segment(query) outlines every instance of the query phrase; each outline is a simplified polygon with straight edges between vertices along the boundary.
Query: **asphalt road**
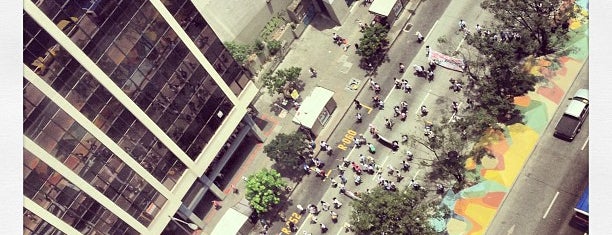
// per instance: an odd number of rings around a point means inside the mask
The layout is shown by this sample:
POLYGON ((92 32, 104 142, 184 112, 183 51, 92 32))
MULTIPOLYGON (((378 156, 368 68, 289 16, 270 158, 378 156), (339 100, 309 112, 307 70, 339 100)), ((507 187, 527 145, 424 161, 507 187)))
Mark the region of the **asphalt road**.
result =
POLYGON ((588 61, 579 74, 576 80, 566 95, 566 99, 562 102, 522 171, 499 209, 486 234, 553 234, 576 235, 585 233, 571 227, 568 223, 573 214, 573 209, 588 181, 588 129, 588 120, 584 124, 581 131, 573 141, 569 142, 553 137, 554 128, 568 104, 568 100, 579 88, 588 88, 588 61))

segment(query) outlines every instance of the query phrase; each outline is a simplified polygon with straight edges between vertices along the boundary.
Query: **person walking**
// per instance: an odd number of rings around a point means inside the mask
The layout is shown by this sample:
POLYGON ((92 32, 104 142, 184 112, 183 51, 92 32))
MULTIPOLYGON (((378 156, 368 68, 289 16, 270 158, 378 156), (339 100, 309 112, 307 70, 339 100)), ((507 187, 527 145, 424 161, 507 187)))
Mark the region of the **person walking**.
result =
POLYGON ((400 73, 404 73, 405 71, 405 65, 403 63, 399 63, 399 71, 400 73))
POLYGON ((418 31, 414 34, 417 36, 417 42, 420 43, 424 40, 424 38, 422 34, 418 31))
POLYGON ((457 102, 453 101, 452 104, 451 108, 452 108, 453 113, 457 113, 458 112, 459 104, 457 102))
POLYGON ((314 68, 310 67, 309 70, 311 74, 311 78, 316 78, 317 76, 317 72, 314 68))
POLYGON ((429 57, 430 52, 430 48, 428 45, 425 47, 426 53, 426 57, 429 57))
POLYGON ((332 200, 333 200, 334 207, 337 209, 341 208, 342 204, 335 196, 332 200))
POLYGON ((358 100, 354 99, 355 107, 357 110, 361 110, 362 109, 362 105, 361 104, 358 100))
POLYGON ((324 225, 326 224, 320 223, 320 225, 322 233, 323 233, 327 232, 328 228, 324 225))
POLYGON ((329 204, 324 201, 321 201, 322 210, 326 211, 329 210, 330 206, 329 204))

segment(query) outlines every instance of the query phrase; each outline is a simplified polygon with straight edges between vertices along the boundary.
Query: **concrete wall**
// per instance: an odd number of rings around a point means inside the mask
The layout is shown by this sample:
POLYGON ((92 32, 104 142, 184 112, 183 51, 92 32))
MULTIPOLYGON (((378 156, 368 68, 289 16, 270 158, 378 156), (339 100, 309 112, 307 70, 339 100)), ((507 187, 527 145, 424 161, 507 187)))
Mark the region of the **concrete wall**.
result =
POLYGON ((242 43, 252 43, 259 35, 261 31, 269 20, 279 12, 286 16, 286 9, 292 1, 290 0, 269 0, 270 2, 266 4, 266 0, 192 0, 197 9, 204 14, 206 20, 217 34, 222 42, 229 41, 236 41, 242 43))

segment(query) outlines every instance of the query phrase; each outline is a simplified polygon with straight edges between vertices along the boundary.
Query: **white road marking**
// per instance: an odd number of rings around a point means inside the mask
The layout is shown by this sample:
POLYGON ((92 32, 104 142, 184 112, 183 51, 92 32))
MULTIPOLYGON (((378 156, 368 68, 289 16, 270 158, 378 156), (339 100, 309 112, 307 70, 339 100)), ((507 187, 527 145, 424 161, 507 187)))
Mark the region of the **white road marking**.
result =
POLYGON ((420 112, 420 107, 422 107, 425 101, 428 97, 430 95, 431 89, 427 92, 427 94, 426 95, 419 106, 416 112, 414 113, 418 115, 420 112))
POLYGON ((439 21, 440 20, 436 20, 436 21, 428 33, 424 39, 424 42, 428 37, 429 39, 429 36, 436 26, 439 21))
POLYGON ((465 39, 465 37, 463 38, 462 39, 457 47, 455 51, 458 51, 465 39))
POLYGON ((387 96, 384 100, 383 102, 386 104, 388 99, 391 95, 395 89, 395 84, 393 84, 393 87, 387 96))
POLYGON ((581 151, 584 150, 589 140, 588 137, 585 142, 581 148, 581 151))
POLYGON ((512 234, 514 231, 516 224, 513 224, 507 232, 508 235, 512 234))
POLYGON ((545 219, 550 210, 554 203, 556 199, 559 194, 559 192, 557 191, 549 206, 546 211, 542 218, 543 219, 545 219))

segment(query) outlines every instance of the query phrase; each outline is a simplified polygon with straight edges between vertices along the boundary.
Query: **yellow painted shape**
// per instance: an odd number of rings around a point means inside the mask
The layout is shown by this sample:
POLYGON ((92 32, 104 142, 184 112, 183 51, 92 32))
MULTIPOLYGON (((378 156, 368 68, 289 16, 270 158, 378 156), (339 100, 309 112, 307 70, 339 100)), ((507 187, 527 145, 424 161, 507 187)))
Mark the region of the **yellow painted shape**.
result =
POLYGON ((542 76, 542 73, 540 72, 541 66, 533 66, 529 69, 529 73, 535 76, 542 76))
POLYGON ((472 170, 476 168, 476 164, 473 158, 469 157, 471 158, 467 158, 465 164, 465 168, 468 170, 472 170))
POLYGON ((467 226, 467 224, 463 221, 452 218, 451 218, 447 224, 447 229, 446 229, 449 235, 462 235, 466 234, 467 226))
POLYGON ((476 203, 471 203, 467 205, 466 211, 466 215, 471 219, 473 223, 476 223, 480 226, 473 226, 471 231, 467 234, 473 235, 480 234, 484 234, 486 226, 488 226, 492 220, 495 214, 497 209, 489 207, 488 206, 476 203))
POLYGON ((583 63, 580 62, 574 59, 570 59, 566 61, 563 65, 563 66, 567 68, 567 71, 565 75, 556 75, 553 79, 553 80, 562 90, 567 91, 571 85, 577 75, 578 74, 583 63))
POLYGON ((508 130, 512 140, 512 145, 510 145, 508 150, 504 153, 504 169, 500 170, 487 170, 483 175, 484 178, 496 181, 505 186, 510 186, 520 171, 526 160, 535 146, 539 137, 538 133, 534 130, 522 124, 519 123, 508 126, 508 130))
POLYGON ((485 157, 481 159, 482 166, 486 169, 495 169, 499 163, 499 161, 497 158, 493 157, 485 157))

